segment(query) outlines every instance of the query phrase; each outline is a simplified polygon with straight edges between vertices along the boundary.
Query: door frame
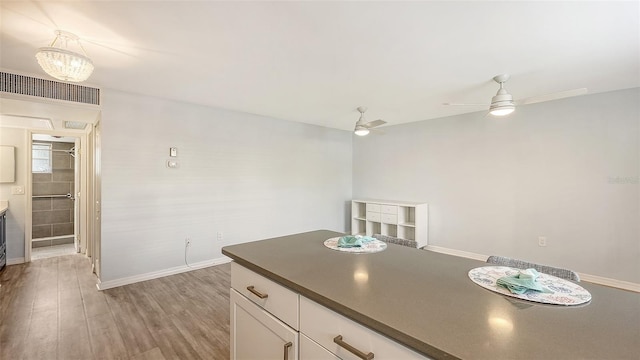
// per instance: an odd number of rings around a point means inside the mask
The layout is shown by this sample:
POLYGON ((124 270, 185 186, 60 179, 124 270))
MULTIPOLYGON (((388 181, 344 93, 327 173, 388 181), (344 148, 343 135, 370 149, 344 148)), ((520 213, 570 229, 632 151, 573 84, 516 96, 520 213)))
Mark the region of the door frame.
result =
POLYGON ((92 264, 92 270, 100 282, 101 276, 101 114, 88 135, 89 155, 87 159, 89 162, 88 173, 89 171, 89 193, 87 197, 90 205, 88 209, 90 211, 87 230, 90 237, 87 246, 87 256, 90 256, 92 264))

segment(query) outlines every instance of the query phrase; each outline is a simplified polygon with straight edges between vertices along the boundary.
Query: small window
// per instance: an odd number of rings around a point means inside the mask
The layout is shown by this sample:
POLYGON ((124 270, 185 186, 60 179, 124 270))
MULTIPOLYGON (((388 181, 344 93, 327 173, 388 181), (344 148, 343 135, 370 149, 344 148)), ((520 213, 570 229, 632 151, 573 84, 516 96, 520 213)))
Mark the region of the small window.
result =
POLYGON ((51 161, 52 146, 51 144, 43 143, 33 143, 32 148, 32 173, 52 173, 52 159, 51 161))

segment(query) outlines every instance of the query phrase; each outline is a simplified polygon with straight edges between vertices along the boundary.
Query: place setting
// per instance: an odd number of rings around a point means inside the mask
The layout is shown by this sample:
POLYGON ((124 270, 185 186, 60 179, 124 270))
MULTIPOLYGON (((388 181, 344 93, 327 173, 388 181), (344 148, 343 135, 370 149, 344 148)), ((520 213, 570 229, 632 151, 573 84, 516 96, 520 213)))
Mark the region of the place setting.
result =
POLYGON ((373 237, 360 235, 346 235, 346 236, 330 238, 324 241, 324 246, 333 250, 351 253, 373 253, 382 251, 387 248, 387 244, 373 237))
POLYGON ((485 266, 471 269, 467 275, 473 282, 482 287, 489 290, 503 295, 533 302, 555 305, 573 306, 588 303, 592 298, 591 294, 585 289, 576 283, 550 275, 539 272, 533 268, 525 269, 521 269, 503 266, 485 266))

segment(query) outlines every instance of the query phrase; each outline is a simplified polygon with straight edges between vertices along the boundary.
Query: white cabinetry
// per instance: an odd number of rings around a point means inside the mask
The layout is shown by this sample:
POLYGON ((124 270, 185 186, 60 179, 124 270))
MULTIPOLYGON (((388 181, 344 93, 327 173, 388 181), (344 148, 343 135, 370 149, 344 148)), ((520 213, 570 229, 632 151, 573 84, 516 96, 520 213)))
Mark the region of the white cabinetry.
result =
POLYGON ((280 359, 291 360, 298 359, 298 317, 299 295, 280 285, 233 262, 231 266, 230 316, 231 322, 231 360, 268 359, 280 359))
POLYGON ((336 356, 303 334, 300 334, 300 359, 311 360, 340 360, 340 358, 336 356))
POLYGON ((249 300, 264 309, 296 330, 298 329, 298 294, 234 262, 231 265, 231 287, 243 295, 249 300))
POLYGON ((427 245, 428 241, 428 204, 423 203, 388 201, 384 200, 362 199, 364 200, 352 200, 352 222, 351 227, 353 235, 364 235, 371 236, 375 234, 379 234, 411 240, 415 240, 419 248, 427 245))
POLYGON ((233 262, 231 269, 230 311, 231 327, 231 347, 230 351, 232 360, 265 360, 276 359, 292 360, 296 359, 305 360, 353 360, 370 358, 383 359, 428 359, 423 356, 390 339, 331 310, 233 262))
POLYGON ((298 332, 288 326, 266 311, 257 306, 232 288, 230 293, 231 309, 231 359, 256 359, 298 359, 298 332))
MULTIPOLYGON (((381 335, 306 298, 300 297, 300 332, 323 348, 341 359, 417 359, 425 359, 425 357, 381 335)), ((322 359, 333 359, 327 356, 322 359)))

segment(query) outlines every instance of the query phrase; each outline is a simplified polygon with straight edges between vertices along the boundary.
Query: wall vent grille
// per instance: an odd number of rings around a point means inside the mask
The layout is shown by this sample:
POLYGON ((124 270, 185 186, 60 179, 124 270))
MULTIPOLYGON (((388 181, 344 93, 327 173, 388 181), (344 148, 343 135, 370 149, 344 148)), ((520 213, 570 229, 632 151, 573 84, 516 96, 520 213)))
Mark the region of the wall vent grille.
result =
POLYGON ((4 72, 0 72, 0 92, 32 96, 95 105, 100 105, 100 89, 78 85, 43 79, 27 76, 8 73, 4 72))

